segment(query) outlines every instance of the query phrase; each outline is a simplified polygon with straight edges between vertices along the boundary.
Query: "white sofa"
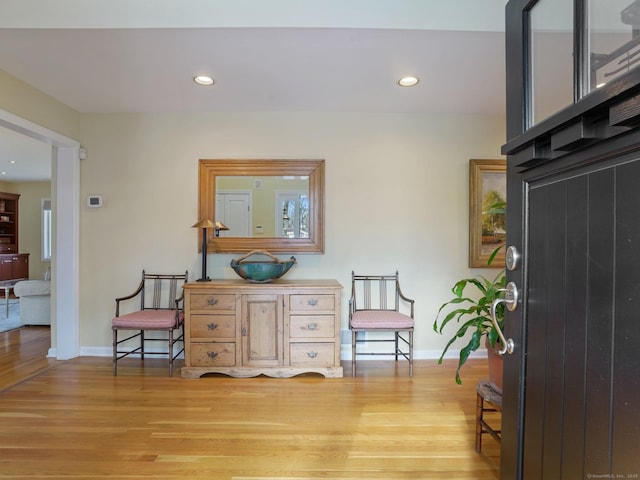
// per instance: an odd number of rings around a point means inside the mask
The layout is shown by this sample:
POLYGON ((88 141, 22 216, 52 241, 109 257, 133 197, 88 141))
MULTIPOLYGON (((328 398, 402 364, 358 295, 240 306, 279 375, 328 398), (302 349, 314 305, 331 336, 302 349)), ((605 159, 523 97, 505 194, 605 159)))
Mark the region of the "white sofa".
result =
POLYGON ((46 280, 25 280, 17 282, 14 288, 15 295, 20 298, 20 315, 22 325, 51 325, 50 312, 50 281, 46 280))

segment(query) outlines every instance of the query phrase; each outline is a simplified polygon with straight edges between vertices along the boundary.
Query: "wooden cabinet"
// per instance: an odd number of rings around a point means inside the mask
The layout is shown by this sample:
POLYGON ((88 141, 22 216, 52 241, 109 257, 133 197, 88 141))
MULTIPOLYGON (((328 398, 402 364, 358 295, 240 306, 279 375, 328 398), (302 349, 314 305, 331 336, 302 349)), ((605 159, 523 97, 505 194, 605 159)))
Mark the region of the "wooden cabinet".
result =
POLYGON ((24 253, 20 254, 0 254, 0 281, 4 281, 22 279, 27 279, 29 276, 29 254, 24 253))
POLYGON ((5 253, 9 252, 14 253, 18 253, 18 216, 19 194, 15 194, 0 192, 0 253, 5 253))
POLYGON ((5 281, 21 279, 27 279, 29 276, 29 254, 18 253, 19 200, 20 195, 10 193, 0 192, 0 281, 5 281))
POLYGON ((194 282, 185 284, 185 365, 181 371, 184 378, 196 378, 207 373, 221 373, 237 377, 249 377, 263 374, 272 377, 290 377, 301 373, 316 372, 328 377, 342 377, 343 371, 340 362, 340 317, 341 285, 333 280, 306 280, 278 281, 266 284, 254 284, 241 280, 215 280, 211 282, 194 282))

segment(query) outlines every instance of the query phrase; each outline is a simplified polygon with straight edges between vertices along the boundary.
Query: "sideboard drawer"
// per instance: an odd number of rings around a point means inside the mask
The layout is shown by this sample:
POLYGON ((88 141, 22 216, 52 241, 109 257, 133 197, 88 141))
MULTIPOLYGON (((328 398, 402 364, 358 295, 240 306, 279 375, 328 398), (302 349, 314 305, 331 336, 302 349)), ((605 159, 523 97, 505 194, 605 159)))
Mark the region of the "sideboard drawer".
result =
POLYGON ((334 365, 334 343, 290 343, 290 360, 291 366, 311 366, 326 367, 334 365))
POLYGON ((196 367, 217 366, 235 366, 235 343, 193 343, 191 346, 191 353, 190 355, 191 365, 196 367))
POLYGON ((335 335, 335 315, 292 315, 290 319, 289 337, 294 338, 333 338, 335 335))
POLYGON ((236 298, 234 294, 219 294, 197 293, 192 293, 190 296, 190 306, 191 310, 223 310, 234 311, 236 298))
POLYGON ((290 307, 291 311, 306 311, 335 310, 335 296, 326 294, 311 295, 309 294, 298 294, 290 296, 290 307))
POLYGON ((235 315, 218 315, 192 314, 190 320, 190 336, 193 341, 198 341, 198 339, 209 340, 221 338, 228 338, 233 339, 235 336, 235 315))

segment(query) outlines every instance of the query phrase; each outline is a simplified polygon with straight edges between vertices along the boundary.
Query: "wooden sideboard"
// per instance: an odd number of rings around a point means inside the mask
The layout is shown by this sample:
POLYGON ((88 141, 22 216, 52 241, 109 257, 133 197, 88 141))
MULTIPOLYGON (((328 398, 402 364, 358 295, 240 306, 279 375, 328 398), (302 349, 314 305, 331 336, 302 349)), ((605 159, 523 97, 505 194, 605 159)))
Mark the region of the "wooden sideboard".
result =
POLYGON ((6 254, 0 254, 0 281, 7 281, 25 279, 29 277, 29 253, 22 253, 6 254))
POLYGON ((243 280, 214 280, 210 282, 192 282, 185 284, 185 365, 182 369, 182 378, 196 378, 207 373, 221 373, 236 377, 249 377, 263 375, 282 378, 312 372, 329 377, 343 377, 343 370, 340 364, 341 293, 342 287, 336 280, 280 280, 265 284, 249 283, 243 280))

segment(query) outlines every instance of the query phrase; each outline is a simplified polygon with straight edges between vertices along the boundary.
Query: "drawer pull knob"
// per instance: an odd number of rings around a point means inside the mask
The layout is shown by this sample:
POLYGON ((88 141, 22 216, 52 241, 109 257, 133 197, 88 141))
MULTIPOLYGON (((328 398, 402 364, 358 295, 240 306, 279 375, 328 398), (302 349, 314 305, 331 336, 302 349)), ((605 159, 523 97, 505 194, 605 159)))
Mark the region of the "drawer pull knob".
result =
POLYGON ((245 335, 246 337, 247 333, 246 327, 243 327, 241 331, 241 333, 244 337, 245 335))
POLYGON ((311 323, 307 324, 307 329, 311 331, 314 331, 318 329, 318 324, 316 323, 311 323))
POLYGON ((308 305, 312 306, 316 306, 318 302, 316 299, 311 299, 308 301, 308 305))
POLYGON ((218 324, 214 323, 209 323, 207 326, 210 331, 213 331, 217 329, 218 328, 218 324))
POLYGON ((309 351, 311 352, 307 352, 307 356, 312 359, 315 359, 317 357, 318 353, 314 351, 309 351))
POLYGON ((208 301, 208 305, 213 306, 214 306, 218 303, 218 299, 214 298, 209 298, 208 301))
POLYGON ((210 351, 208 353, 207 351, 207 355, 210 359, 214 359, 218 356, 218 352, 210 351))

